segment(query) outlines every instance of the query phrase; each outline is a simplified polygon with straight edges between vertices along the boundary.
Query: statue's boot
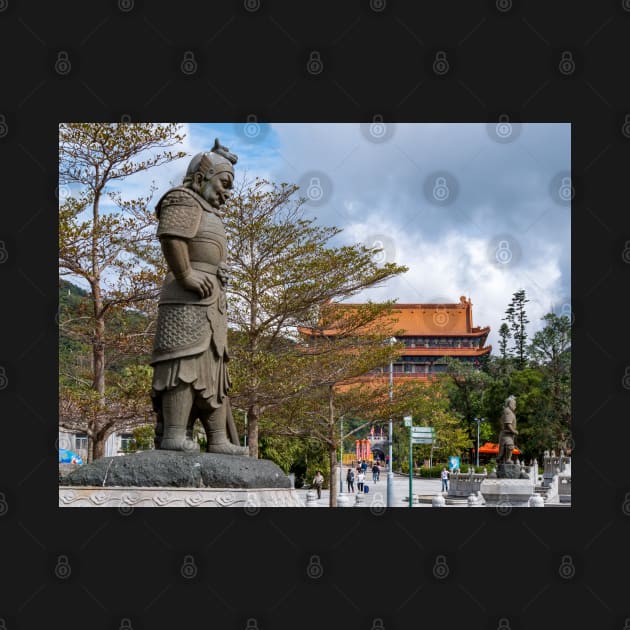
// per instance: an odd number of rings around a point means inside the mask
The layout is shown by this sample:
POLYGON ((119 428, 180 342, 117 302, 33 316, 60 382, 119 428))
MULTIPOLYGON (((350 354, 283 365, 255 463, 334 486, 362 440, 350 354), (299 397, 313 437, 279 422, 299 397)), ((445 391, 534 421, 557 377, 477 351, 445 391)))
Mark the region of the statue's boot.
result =
POLYGON ((232 455, 249 456, 249 448, 233 444, 228 438, 227 429, 227 406, 225 402, 221 407, 210 412, 206 412, 201 418, 206 430, 207 438, 207 452, 232 455))
POLYGON ((162 403, 161 407, 163 427, 162 436, 160 440, 160 450, 170 450, 191 452, 198 449, 198 445, 192 440, 188 430, 188 425, 194 398, 194 393, 191 386, 185 383, 180 383, 177 387, 162 392, 162 403))

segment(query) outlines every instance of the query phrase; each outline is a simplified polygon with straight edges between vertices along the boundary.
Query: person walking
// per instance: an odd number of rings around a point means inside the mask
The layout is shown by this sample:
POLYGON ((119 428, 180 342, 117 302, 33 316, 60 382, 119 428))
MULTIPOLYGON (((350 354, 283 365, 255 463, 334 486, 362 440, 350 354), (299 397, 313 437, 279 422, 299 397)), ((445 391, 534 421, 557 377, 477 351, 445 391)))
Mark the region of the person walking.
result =
POLYGON ((444 467, 441 472, 442 491, 448 491, 448 484, 449 474, 448 470, 444 467))
POLYGON ((380 469, 377 462, 376 464, 376 461, 373 465, 372 470, 372 478, 373 482, 377 482, 379 478, 380 474, 380 469))
POLYGON ((347 472, 347 476, 346 479, 348 488, 348 492, 354 492, 354 472, 350 467, 347 472))
POLYGON ((318 499, 321 499, 321 492, 324 481, 324 478, 320 470, 317 470, 316 474, 313 480, 313 486, 316 490, 317 491, 318 499))
POLYGON ((364 490, 365 474, 362 470, 357 476, 357 488, 358 492, 363 492, 364 490))

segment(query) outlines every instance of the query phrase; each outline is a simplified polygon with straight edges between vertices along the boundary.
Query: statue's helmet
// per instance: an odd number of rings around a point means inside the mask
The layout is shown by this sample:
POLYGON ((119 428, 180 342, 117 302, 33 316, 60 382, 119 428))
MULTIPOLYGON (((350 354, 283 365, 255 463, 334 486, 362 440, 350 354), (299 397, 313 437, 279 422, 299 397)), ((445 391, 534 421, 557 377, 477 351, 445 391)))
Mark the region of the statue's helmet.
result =
POLYGON ((201 172, 205 179, 209 179, 215 175, 225 172, 228 172, 234 175, 234 170, 233 165, 237 163, 238 157, 229 151, 228 147, 222 146, 216 137, 215 143, 211 151, 199 153, 192 158, 183 181, 184 185, 190 184, 195 173, 201 172))

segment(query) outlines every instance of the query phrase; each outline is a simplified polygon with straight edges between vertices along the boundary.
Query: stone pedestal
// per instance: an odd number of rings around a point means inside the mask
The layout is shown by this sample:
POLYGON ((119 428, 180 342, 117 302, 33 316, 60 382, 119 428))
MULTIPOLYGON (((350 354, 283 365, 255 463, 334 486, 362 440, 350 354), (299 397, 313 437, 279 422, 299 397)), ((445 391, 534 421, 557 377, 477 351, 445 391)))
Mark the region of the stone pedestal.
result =
POLYGON ((290 478, 273 462, 245 457, 208 453, 190 453, 171 451, 153 450, 128 455, 102 458, 76 469, 65 477, 59 489, 59 505, 66 507, 115 507, 128 510, 133 507, 242 507, 251 511, 261 507, 304 507, 304 502, 293 487, 290 478))
POLYGON ((512 507, 528 507, 529 503, 529 499, 532 494, 532 487, 529 478, 524 479, 502 478, 485 479, 481 485, 481 492, 487 506, 508 505, 512 507))
POLYGON ((238 489, 279 488, 291 489, 291 482, 288 476, 274 463, 268 460, 255 459, 247 457, 208 453, 191 453, 161 450, 151 450, 128 455, 102 458, 79 467, 64 478, 64 485, 71 486, 161 487, 238 489))
POLYGON ((163 487, 59 486, 59 507, 96 507, 117 508, 123 512, 129 512, 135 507, 232 507, 241 508, 250 513, 254 513, 261 507, 304 507, 304 502, 293 488, 269 488, 247 489, 217 488, 207 489, 163 487))

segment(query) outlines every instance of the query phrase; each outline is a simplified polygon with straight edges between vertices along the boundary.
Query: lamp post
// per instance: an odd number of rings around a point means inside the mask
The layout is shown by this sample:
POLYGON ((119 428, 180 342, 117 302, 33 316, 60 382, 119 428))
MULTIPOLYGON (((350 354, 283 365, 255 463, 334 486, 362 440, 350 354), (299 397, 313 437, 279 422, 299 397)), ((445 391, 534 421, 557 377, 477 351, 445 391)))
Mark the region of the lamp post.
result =
MULTIPOLYGON (((391 407, 390 412, 388 432, 388 450, 389 460, 387 478, 387 507, 394 507, 393 486, 393 453, 392 449, 393 441, 393 421, 391 415, 391 407)), ((390 406, 393 399, 393 360, 391 358, 389 368, 389 396, 390 406)), ((396 337, 391 337, 389 341, 390 345, 396 344, 396 337)))
POLYGON ((474 418, 474 420, 477 424, 477 438, 476 459, 476 466, 479 467, 479 451, 480 443, 479 445, 480 439, 480 423, 485 420, 482 418, 474 418))
POLYGON ((343 452, 343 416, 340 416, 340 450, 339 473, 339 492, 343 494, 343 479, 342 474, 343 452))

